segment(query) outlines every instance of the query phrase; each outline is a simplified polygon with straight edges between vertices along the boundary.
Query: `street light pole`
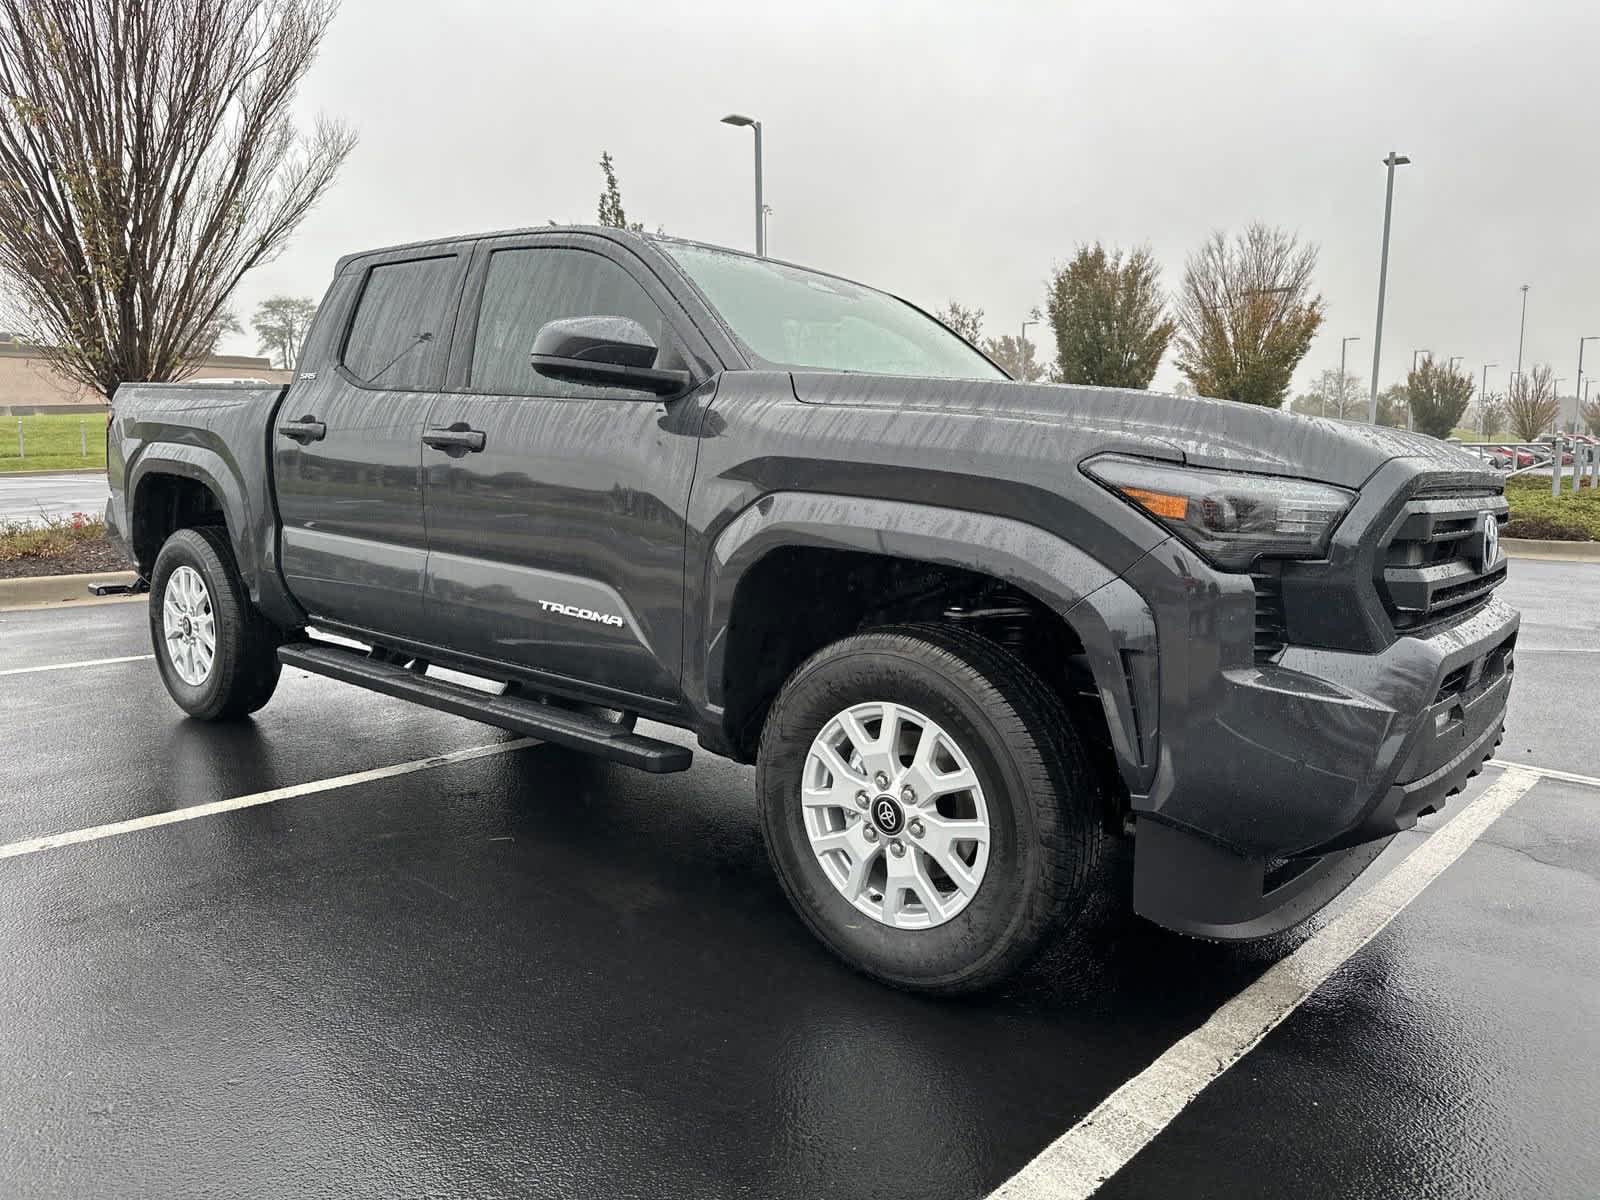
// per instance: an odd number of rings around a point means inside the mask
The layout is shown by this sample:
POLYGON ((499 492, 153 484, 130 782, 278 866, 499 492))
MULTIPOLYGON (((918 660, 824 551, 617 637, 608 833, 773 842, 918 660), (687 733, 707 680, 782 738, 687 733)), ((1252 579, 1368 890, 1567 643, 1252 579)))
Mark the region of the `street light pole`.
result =
POLYGON ((1482 381, 1480 387, 1480 433, 1486 440, 1492 431, 1487 429, 1486 387, 1487 371, 1491 366, 1498 366, 1498 363, 1484 363, 1482 373, 1482 381))
POLYGON ((1396 166, 1408 164, 1411 159, 1391 151, 1383 161, 1387 168, 1387 177, 1377 310, 1373 363, 1369 401, 1369 423, 1376 424, 1379 370, 1381 358, 1381 343, 1386 286, 1386 278, 1390 238, 1394 171, 1396 166))
MULTIPOLYGON (((1341 355, 1339 373, 1339 411, 1338 415, 1341 419, 1345 416, 1344 411, 1346 384, 1346 371, 1345 373, 1347 347, 1350 342, 1360 340, 1359 335, 1341 338, 1341 355)), ((1325 415, 1325 399, 1322 413, 1325 415)))
POLYGON ((1521 316, 1519 331, 1519 342, 1515 372, 1518 377, 1522 374, 1522 365, 1526 315, 1527 294, 1531 285, 1523 284, 1520 289, 1522 293, 1521 316))
POLYGON ((721 119, 723 123, 735 126, 752 128, 754 135, 754 173, 755 195, 756 251, 758 257, 766 257, 765 220, 765 207, 763 199, 762 134, 762 126, 759 120, 740 114, 730 114, 721 119))
POLYGON ((1553 436, 1551 446, 1552 496, 1560 496, 1562 472, 1561 454, 1562 450, 1559 434, 1560 415, 1559 394, 1559 385, 1563 380, 1557 377, 1553 382, 1552 394, 1558 408, 1552 430, 1553 436))
POLYGON ((1600 335, 1592 335, 1585 337, 1580 337, 1579 346, 1577 374, 1575 380, 1575 402, 1577 397, 1579 388, 1583 387, 1584 381, 1583 363, 1585 342, 1592 340, 1600 340, 1600 335))

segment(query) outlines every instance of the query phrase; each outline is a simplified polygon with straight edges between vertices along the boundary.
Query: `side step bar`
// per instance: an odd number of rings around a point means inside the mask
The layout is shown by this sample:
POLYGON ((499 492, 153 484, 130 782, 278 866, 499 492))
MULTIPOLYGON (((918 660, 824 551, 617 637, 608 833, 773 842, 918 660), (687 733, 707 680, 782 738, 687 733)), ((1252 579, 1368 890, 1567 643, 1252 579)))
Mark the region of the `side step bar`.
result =
POLYGON ((492 725, 654 773, 686 771, 693 761, 691 749, 643 736, 595 718, 519 697, 489 695, 471 688, 414 673, 405 667, 373 659, 358 651, 320 644, 304 642, 279 647, 278 657, 283 664, 439 710, 492 725))

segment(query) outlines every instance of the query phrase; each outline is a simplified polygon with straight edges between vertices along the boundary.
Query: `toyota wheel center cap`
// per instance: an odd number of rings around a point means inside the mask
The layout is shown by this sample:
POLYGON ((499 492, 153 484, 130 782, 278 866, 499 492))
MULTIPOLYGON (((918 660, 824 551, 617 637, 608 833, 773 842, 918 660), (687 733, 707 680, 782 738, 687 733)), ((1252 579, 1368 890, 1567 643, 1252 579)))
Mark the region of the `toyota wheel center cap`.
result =
POLYGON ((903 809, 898 801, 887 795, 880 795, 872 801, 870 810, 873 823, 883 835, 890 837, 896 836, 904 829, 905 819, 903 809))

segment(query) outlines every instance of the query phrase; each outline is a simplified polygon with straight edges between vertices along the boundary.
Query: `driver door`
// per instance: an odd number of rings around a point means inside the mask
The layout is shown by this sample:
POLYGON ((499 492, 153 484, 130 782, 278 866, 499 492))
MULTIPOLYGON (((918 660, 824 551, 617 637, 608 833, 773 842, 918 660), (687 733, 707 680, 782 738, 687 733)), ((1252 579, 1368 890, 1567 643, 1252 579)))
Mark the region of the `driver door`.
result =
POLYGON ((548 321, 579 316, 620 316, 639 321, 659 347, 657 366, 686 368, 697 381, 709 376, 682 327, 667 316, 669 296, 645 266, 614 242, 584 235, 525 235, 480 242, 469 271, 447 385, 429 412, 429 430, 465 434, 460 443, 424 448, 424 505, 430 547, 422 607, 437 641, 460 653, 573 683, 597 696, 672 702, 679 694, 686 507, 697 455, 701 411, 693 391, 664 399, 645 391, 556 381, 535 373, 528 358, 536 334, 548 321))

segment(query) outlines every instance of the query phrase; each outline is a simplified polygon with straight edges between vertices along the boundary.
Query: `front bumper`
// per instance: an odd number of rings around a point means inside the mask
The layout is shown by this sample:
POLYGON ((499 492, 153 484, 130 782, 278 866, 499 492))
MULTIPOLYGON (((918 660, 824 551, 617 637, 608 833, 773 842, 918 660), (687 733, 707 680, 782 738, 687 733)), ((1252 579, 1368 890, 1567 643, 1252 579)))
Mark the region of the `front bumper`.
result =
POLYGON ((1513 671, 1519 615, 1496 596, 1466 618, 1423 636, 1400 637, 1376 654, 1290 646, 1266 661, 1256 661, 1248 647, 1254 607, 1249 580, 1213 571, 1179 544, 1165 543, 1123 577, 1148 603, 1159 671, 1139 672, 1141 650, 1120 650, 1130 710, 1150 714, 1124 742, 1136 758, 1129 783, 1136 838, 1134 910, 1182 932, 1224 940, 1268 936, 1303 920, 1343 890, 1397 833, 1440 806, 1482 768, 1499 743, 1513 671))

